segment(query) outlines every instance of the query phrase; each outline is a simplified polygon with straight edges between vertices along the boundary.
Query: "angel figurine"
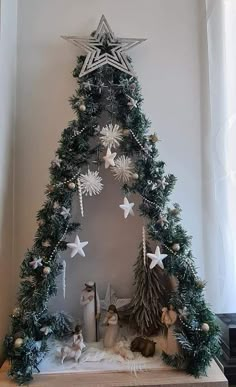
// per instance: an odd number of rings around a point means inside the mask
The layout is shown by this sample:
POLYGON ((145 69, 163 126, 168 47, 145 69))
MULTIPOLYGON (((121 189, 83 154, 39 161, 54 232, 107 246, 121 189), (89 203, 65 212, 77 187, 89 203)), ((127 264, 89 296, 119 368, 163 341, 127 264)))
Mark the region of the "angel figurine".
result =
POLYGON ((111 304, 108 309, 106 316, 103 322, 103 324, 107 326, 106 327, 105 334, 103 340, 104 348, 112 348, 115 344, 117 340, 119 332, 119 319, 117 310, 115 306, 116 305, 111 304))
POLYGON ((169 308, 166 307, 162 308, 162 312, 161 321, 166 327, 167 329, 167 333, 166 338, 162 337, 162 349, 166 354, 170 355, 174 355, 178 353, 179 353, 179 346, 174 332, 175 326, 175 324, 177 320, 177 314, 172 305, 171 304, 169 308))

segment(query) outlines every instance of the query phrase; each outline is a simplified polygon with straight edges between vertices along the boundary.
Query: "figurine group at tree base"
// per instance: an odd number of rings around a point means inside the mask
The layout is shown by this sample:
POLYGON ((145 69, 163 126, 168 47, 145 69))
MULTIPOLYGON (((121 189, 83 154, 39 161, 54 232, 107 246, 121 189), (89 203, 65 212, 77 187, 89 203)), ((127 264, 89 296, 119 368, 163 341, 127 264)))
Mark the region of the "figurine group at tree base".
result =
MULTIPOLYGON (((111 351, 115 354, 119 355, 126 360, 134 360, 133 352, 138 352, 145 357, 153 357, 157 351, 163 351, 170 356, 179 353, 180 349, 174 334, 175 323, 178 317, 172 306, 170 308, 164 307, 162 309, 161 321, 163 325, 163 331, 153 339, 147 337, 132 333, 129 338, 123 339, 121 333, 123 324, 128 324, 121 322, 116 305, 110 304, 100 325, 105 331, 102 340, 104 351, 111 351)), ((61 348, 61 363, 63 364, 65 359, 73 359, 77 363, 86 347, 86 343, 91 345, 99 340, 99 321, 101 316, 100 309, 100 302, 97 290, 96 285, 92 280, 85 283, 85 287, 81 295, 81 304, 83 307, 83 326, 84 338, 81 325, 76 325, 73 334, 73 343, 70 345, 66 345, 61 348)))

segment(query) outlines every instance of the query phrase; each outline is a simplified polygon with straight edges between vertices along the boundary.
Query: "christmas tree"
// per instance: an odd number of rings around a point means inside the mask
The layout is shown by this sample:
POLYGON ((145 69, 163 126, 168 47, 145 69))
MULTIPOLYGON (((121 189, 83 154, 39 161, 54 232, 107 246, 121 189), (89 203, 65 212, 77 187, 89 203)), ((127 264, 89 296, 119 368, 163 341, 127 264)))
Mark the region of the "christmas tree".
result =
POLYGON ((134 278, 135 276, 134 285, 135 289, 133 298, 129 307, 130 316, 130 320, 137 329, 140 334, 149 336, 149 335, 154 334, 165 328, 161 322, 162 308, 168 304, 169 297, 169 293, 171 289, 171 285, 168 280, 167 276, 158 264, 151 271, 150 264, 146 257, 146 251, 151 251, 149 244, 144 242, 140 250, 134 270, 134 278))
POLYGON ((18 383, 22 384, 30 380, 40 361, 47 351, 47 337, 70 333, 71 325, 67 317, 62 315, 51 315, 48 309, 48 301, 57 291, 56 278, 63 269, 59 253, 69 248, 72 256, 78 253, 84 257, 87 242, 81 242, 78 233, 73 244, 65 239, 81 225, 71 222, 71 207, 73 195, 77 192, 80 198, 81 221, 83 217, 83 197, 99 194, 103 186, 98 167, 110 168, 114 178, 119 180, 124 194, 124 201, 120 207, 128 221, 136 207, 132 200, 132 194, 137 193, 142 201, 139 207, 140 213, 146 223, 142 247, 135 270, 135 291, 131 304, 131 316, 141 333, 149 333, 162 327, 161 315, 163 307, 173 309, 178 317, 175 327, 175 334, 180 346, 180 352, 173 356, 163 352, 163 360, 175 367, 184 368, 190 373, 197 376, 204 374, 213 356, 219 351, 219 331, 212 313, 205 303, 203 292, 204 284, 197 276, 190 247, 190 239, 180 223, 180 206, 169 204, 170 196, 176 181, 174 175, 165 173, 165 163, 159 159, 157 147, 158 137, 154 134, 148 134, 149 122, 142 111, 142 96, 137 78, 134 76, 130 58, 123 52, 143 41, 138 39, 117 39, 114 35, 103 16, 97 29, 87 40, 74 37, 66 39, 88 51, 88 56, 79 56, 73 75, 77 80, 77 87, 70 101, 77 118, 70 122, 62 134, 60 143, 50 169, 50 181, 47 187, 45 203, 37 214, 38 226, 33 246, 26 254, 21 267, 21 281, 18 298, 18 304, 13 312, 11 330, 5 341, 7 355, 11 365, 10 374, 18 383), (157 245, 154 253, 146 241, 146 236, 157 245), (177 285, 170 290, 167 277, 174 278, 177 285), (106 117, 107 123, 103 128, 99 127, 101 116, 106 117))

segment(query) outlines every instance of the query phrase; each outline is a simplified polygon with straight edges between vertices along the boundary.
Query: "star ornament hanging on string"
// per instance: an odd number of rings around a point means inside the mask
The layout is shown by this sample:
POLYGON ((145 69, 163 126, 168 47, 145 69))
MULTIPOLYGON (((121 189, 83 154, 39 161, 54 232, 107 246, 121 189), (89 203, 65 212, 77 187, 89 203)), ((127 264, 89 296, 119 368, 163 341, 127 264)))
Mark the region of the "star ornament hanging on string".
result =
POLYGON ((130 64, 125 52, 146 40, 147 39, 129 38, 116 38, 109 25, 104 15, 103 14, 97 28, 94 34, 87 38, 84 38, 76 36, 62 36, 62 38, 81 48, 87 52, 87 55, 80 73, 79 77, 82 77, 99 68, 105 65, 110 65, 132 76, 135 76, 131 64, 130 64))
POLYGON ((67 248, 68 246, 71 250, 71 258, 78 254, 82 256, 83 257, 85 257, 85 254, 83 250, 83 249, 86 245, 87 247, 88 241, 84 242, 81 242, 79 237, 80 236, 76 235, 74 243, 67 243, 67 248))
POLYGON ((165 269, 162 260, 168 256, 165 254, 161 254, 159 246, 157 245, 156 249, 154 254, 151 253, 147 253, 148 258, 152 259, 151 260, 150 269, 152 269, 157 265, 163 269, 165 269))
POLYGON ((124 212, 124 216, 125 220, 127 218, 129 214, 133 216, 134 216, 134 210, 133 212, 134 203, 130 203, 126 197, 124 197, 124 201, 123 204, 119 205, 119 206, 124 212))

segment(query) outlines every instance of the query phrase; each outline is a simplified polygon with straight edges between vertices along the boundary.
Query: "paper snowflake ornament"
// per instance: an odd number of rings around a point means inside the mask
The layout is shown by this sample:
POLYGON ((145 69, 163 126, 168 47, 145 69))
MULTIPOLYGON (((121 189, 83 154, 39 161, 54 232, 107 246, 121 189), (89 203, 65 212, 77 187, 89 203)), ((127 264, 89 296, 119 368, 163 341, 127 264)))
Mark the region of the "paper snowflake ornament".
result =
POLYGON ((109 65, 133 76, 134 74, 132 67, 125 53, 129 49, 143 42, 146 39, 120 38, 116 38, 109 25, 104 15, 103 15, 100 20, 99 24, 94 34, 87 38, 83 38, 76 36, 62 36, 62 38, 81 48, 87 52, 87 55, 80 73, 79 78, 105 65, 109 65))
POLYGON ((71 258, 78 254, 82 256, 83 257, 85 257, 85 252, 84 254, 83 248, 88 245, 88 241, 84 242, 81 242, 79 237, 80 236, 76 235, 74 243, 67 243, 67 247, 68 247, 72 250, 71 253, 71 258))
POLYGON ((66 218, 70 217, 71 213, 70 215, 70 208, 65 208, 63 205, 62 210, 60 214, 61 215, 65 218, 63 219, 68 219, 66 218))
POLYGON ((38 267, 42 267, 43 266, 42 262, 42 258, 34 258, 33 261, 32 261, 28 264, 33 267, 31 268, 35 269, 34 270, 38 268, 38 267))
POLYGON ((115 178, 116 179, 125 183, 127 183, 133 176, 133 168, 132 161, 130 158, 123 155, 121 156, 115 160, 115 166, 111 168, 115 178))
POLYGON ((147 253, 147 255, 151 260, 150 269, 152 269, 157 265, 163 269, 165 269, 162 260, 168 256, 165 254, 161 254, 159 246, 157 245, 156 249, 154 254, 150 253, 147 253))
POLYGON ((119 127, 119 125, 115 124, 114 126, 111 124, 109 124, 102 128, 101 132, 100 133, 100 139, 103 146, 112 149, 112 147, 117 148, 115 147, 119 146, 121 140, 123 139, 122 132, 119 127))
POLYGON ((80 182, 81 190, 82 193, 90 196, 100 194, 100 193, 102 190, 103 189, 102 178, 99 176, 98 171, 91 171, 89 169, 87 174, 81 174, 78 180, 80 182))
POLYGON ((114 152, 113 154, 110 149, 111 148, 108 148, 105 156, 103 156, 103 158, 105 162, 105 169, 109 168, 111 166, 115 167, 115 162, 114 160, 117 154, 117 153, 114 152))
POLYGON ((124 199, 124 203, 118 206, 124 211, 124 216, 125 220, 127 218, 129 214, 133 216, 134 216, 134 210, 133 212, 134 203, 129 203, 128 199, 125 196, 124 199))

